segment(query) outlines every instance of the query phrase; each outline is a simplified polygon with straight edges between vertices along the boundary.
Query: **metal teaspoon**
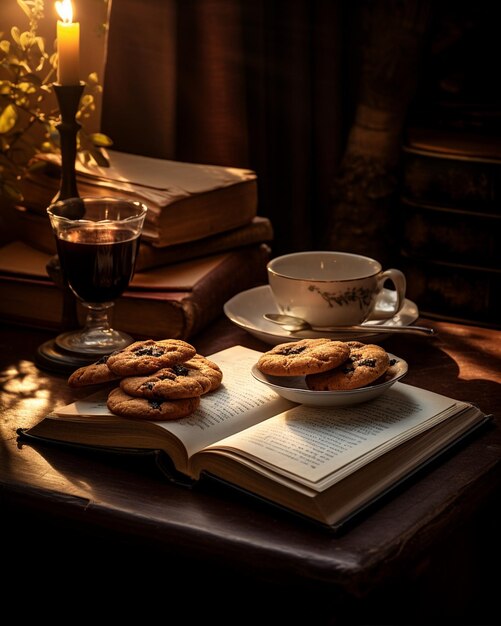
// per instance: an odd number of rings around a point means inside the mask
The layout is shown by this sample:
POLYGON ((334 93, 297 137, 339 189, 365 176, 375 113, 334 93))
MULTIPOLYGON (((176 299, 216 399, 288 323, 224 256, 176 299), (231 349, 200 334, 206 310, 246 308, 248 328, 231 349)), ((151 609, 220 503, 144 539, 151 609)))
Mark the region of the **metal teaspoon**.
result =
POLYGON ((435 330, 431 328, 419 326, 376 326, 360 325, 338 326, 324 326, 326 327, 313 326, 301 318, 283 314, 266 313, 262 315, 267 320, 280 325, 286 330, 290 332, 298 332, 304 330, 311 330, 321 332, 347 332, 382 333, 397 333, 418 334, 431 336, 436 334, 435 330))

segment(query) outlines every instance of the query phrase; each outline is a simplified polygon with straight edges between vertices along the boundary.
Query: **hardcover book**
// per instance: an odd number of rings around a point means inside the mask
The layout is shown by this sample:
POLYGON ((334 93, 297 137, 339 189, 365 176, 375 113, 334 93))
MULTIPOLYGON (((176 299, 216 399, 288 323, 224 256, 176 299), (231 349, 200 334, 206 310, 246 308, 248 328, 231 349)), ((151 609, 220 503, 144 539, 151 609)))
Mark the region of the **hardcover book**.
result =
MULTIPOLYGON (((78 195, 94 197, 117 196, 144 202, 149 207, 143 232, 143 239, 150 241, 152 245, 161 247, 199 239, 239 227, 250 222, 257 215, 257 178, 255 173, 249 169, 164 160, 109 150, 110 168, 76 161, 78 195)), ((60 181, 60 156, 53 154, 40 154, 35 158, 41 165, 26 176, 22 183, 23 203, 26 208, 43 213, 59 189, 60 181)))
MULTIPOLYGON (((187 338, 199 331, 222 314, 224 303, 238 292, 266 282, 266 265, 271 251, 266 244, 255 244, 216 254, 141 272, 136 272, 128 289, 115 303, 112 324, 136 338, 187 338)), ((12 242, 0 248, 0 319, 17 324, 54 330, 60 328, 63 308, 63 291, 47 276, 46 265, 51 257, 20 242, 12 242)), ((80 322, 84 321, 84 311, 79 308, 80 322)))
POLYGON ((481 410, 470 404, 399 382, 381 396, 369 402, 345 407, 310 407, 293 403, 277 395, 252 377, 251 369, 262 353, 240 346, 235 346, 209 356, 223 369, 223 383, 218 389, 202 397, 200 407, 187 418, 162 422, 126 419, 114 415, 105 407, 109 387, 66 406, 58 406, 37 425, 21 433, 22 437, 113 451, 157 450, 159 465, 174 481, 192 485, 203 484, 202 478, 213 478, 330 528, 338 529, 372 503, 488 420, 481 410))

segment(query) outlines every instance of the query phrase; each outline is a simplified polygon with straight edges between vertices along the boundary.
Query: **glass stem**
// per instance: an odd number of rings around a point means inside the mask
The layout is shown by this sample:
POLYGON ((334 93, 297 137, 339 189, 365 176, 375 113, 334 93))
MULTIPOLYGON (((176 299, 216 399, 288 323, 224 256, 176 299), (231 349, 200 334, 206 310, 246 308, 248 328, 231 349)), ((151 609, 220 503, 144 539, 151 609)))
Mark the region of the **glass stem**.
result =
POLYGON ((88 309, 86 317, 84 333, 85 331, 100 330, 106 331, 110 330, 109 310, 114 306, 114 302, 108 302, 106 303, 85 303, 85 307, 88 309))

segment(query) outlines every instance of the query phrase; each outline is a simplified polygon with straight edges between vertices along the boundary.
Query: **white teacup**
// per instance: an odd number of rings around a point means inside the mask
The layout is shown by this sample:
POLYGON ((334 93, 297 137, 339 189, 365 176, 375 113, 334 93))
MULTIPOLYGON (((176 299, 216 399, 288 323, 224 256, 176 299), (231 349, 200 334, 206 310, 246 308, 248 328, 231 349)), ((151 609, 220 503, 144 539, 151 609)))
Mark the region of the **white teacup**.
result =
POLYGON ((378 319, 392 318, 402 308, 405 299, 406 281, 404 274, 400 270, 391 268, 383 271, 381 264, 376 260, 362 255, 333 251, 308 251, 289 254, 274 258, 267 265, 269 284, 280 312, 302 318, 316 326, 354 325, 366 321, 376 309, 378 319), (378 301, 382 299, 384 282, 389 279, 394 284, 396 296, 394 307, 378 306, 378 301))

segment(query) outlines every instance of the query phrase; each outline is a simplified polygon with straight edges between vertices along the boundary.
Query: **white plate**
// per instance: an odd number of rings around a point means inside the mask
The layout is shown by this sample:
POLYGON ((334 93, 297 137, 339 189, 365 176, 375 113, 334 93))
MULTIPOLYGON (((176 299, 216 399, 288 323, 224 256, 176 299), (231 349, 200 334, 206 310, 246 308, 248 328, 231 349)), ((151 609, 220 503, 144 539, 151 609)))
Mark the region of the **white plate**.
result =
MULTIPOLYGON (((263 313, 279 313, 269 285, 263 285, 239 293, 226 302, 224 306, 224 311, 227 317, 236 325, 242 328, 257 338, 269 344, 276 345, 280 343, 307 338, 317 338, 326 337, 340 341, 371 339, 372 342, 385 340, 388 335, 384 333, 384 326, 406 326, 412 324, 419 316, 419 312, 415 303, 406 298, 402 310, 392 318, 385 320, 368 320, 363 324, 372 327, 376 325, 381 327, 381 334, 367 333, 354 333, 303 331, 292 333, 273 323, 263 318, 263 313)), ((373 313, 374 318, 380 316, 382 311, 393 309, 395 291, 384 289, 377 308, 373 313)))
POLYGON ((347 406, 369 401, 379 396, 386 391, 396 382, 405 376, 408 370, 408 365, 406 361, 388 353, 391 360, 396 360, 392 377, 381 383, 357 389, 344 391, 314 391, 307 388, 304 376, 288 377, 271 376, 264 374, 254 365, 251 370, 253 377, 273 390, 279 395, 293 402, 306 405, 320 407, 347 406))

